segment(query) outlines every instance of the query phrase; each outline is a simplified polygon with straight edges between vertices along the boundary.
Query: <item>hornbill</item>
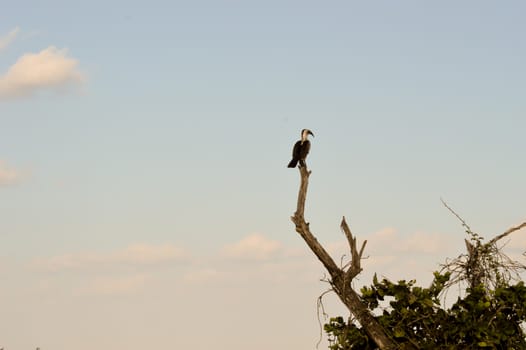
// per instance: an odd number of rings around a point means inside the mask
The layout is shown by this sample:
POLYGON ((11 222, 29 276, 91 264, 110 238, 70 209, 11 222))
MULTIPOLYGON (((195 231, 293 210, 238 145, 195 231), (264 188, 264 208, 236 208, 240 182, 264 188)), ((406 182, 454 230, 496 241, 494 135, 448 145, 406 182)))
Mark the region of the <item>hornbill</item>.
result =
POLYGON ((308 129, 303 129, 301 132, 301 139, 296 142, 293 148, 292 155, 292 160, 289 162, 288 167, 293 169, 299 163, 300 168, 305 166, 305 160, 309 152, 310 148, 310 142, 308 139, 308 135, 312 135, 314 138, 314 134, 308 129))

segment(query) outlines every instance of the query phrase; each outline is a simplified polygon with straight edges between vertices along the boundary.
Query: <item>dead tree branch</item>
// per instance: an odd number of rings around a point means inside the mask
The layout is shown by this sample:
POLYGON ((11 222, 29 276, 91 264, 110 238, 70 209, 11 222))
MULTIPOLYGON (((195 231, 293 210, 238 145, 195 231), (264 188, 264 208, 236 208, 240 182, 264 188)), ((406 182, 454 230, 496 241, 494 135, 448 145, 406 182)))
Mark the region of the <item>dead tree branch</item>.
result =
POLYGON ((462 217, 458 214, 442 199, 441 200, 441 201, 446 208, 460 221, 461 221, 462 225, 466 230, 466 232, 471 233, 473 232, 469 226, 462 217))
POLYGON ((364 241, 360 250, 357 249, 356 237, 353 236, 349 227, 346 222, 345 217, 342 217, 341 228, 344 232, 348 241, 351 254, 351 262, 349 267, 345 275, 346 280, 350 283, 350 281, 362 271, 361 264, 362 255, 364 251, 367 240, 364 241))
POLYGON ((460 220, 470 239, 465 239, 467 253, 463 254, 452 260, 448 261, 442 265, 443 271, 447 271, 451 273, 451 278, 446 285, 448 288, 460 282, 466 282, 469 288, 473 288, 480 285, 484 286, 487 290, 494 289, 513 280, 519 279, 519 272, 526 269, 525 265, 508 257, 497 245, 498 241, 514 232, 526 227, 526 221, 519 225, 512 227, 485 243, 480 235, 472 231, 463 218, 442 200, 443 205, 454 215, 460 220))
POLYGON ((499 240, 509 235, 510 234, 523 228, 526 227, 526 222, 524 222, 519 225, 512 227, 503 233, 495 237, 487 243, 489 245, 496 243, 499 240))
POLYGON ((360 297, 351 286, 352 279, 362 271, 360 262, 366 244, 366 240, 358 252, 356 240, 343 217, 341 227, 345 234, 350 247, 352 260, 347 270, 340 269, 324 248, 315 237, 310 230, 309 224, 305 220, 304 215, 309 176, 312 173, 305 167, 299 167, 301 182, 298 195, 297 208, 295 214, 290 218, 295 225, 297 231, 330 274, 330 283, 334 291, 356 319, 378 346, 381 350, 393 350, 397 348, 396 344, 388 335, 381 325, 379 324, 365 304, 361 301, 360 297))

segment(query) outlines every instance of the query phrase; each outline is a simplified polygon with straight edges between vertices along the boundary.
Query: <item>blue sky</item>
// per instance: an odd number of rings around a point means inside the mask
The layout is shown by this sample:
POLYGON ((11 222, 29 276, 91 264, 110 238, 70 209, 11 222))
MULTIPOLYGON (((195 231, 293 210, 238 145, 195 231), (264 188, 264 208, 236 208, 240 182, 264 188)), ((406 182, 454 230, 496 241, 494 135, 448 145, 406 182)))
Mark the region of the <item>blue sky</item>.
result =
MULTIPOLYGON (((318 281, 324 272, 295 233, 289 218, 294 210, 299 177, 297 171, 285 168, 301 129, 307 127, 316 134, 308 161, 312 173, 307 215, 316 234, 336 255, 344 253, 338 224, 345 214, 354 232, 370 242, 365 274, 357 284, 365 284, 374 271, 392 278, 417 278, 425 282, 438 263, 463 251, 463 229, 439 202, 445 198, 481 235, 489 237, 525 220, 524 151, 526 58, 524 3, 497 4, 488 1, 444 2, 360 2, 268 1, 124 2, 18 1, 7 4, 0 12, 0 235, 0 276, 11 282, 0 294, 0 306, 9 315, 0 321, 0 347, 56 349, 136 349, 150 347, 246 349, 314 348, 319 333, 314 300, 326 287, 318 281), (191 324, 200 324, 199 316, 221 325, 204 339, 191 324)), ((526 242, 519 234, 508 244, 513 254, 520 252, 526 242)), ((332 302, 332 314, 345 313, 336 302, 332 302)))

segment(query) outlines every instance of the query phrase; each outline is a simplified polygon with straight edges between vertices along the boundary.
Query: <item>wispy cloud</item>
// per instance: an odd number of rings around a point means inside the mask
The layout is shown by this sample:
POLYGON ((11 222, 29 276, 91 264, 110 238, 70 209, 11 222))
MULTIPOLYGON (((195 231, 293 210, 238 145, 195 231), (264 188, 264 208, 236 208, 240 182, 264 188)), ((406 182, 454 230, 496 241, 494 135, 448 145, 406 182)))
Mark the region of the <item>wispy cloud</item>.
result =
MULTIPOLYGON (((418 255, 423 254, 430 254, 451 253, 451 247, 455 247, 451 243, 451 236, 442 234, 426 232, 417 232, 409 234, 402 234, 393 228, 385 228, 367 235, 357 236, 358 242, 362 242, 367 239, 366 252, 372 252, 377 256, 397 255, 402 257, 406 254, 418 255)), ((342 240, 342 241, 332 243, 327 247, 332 254, 347 254, 349 249, 347 242, 342 240)), ((458 243, 462 246, 462 239, 459 238, 458 243)))
POLYGON ((15 27, 15 28, 5 35, 4 36, 0 36, 0 51, 4 50, 6 48, 14 41, 16 37, 19 32, 19 28, 17 27, 15 27))
POLYGON ((85 81, 85 76, 78 69, 78 60, 68 56, 68 51, 51 46, 37 53, 29 53, 25 54, 18 59, 16 63, 11 66, 3 76, 0 76, 0 99, 29 96, 40 90, 47 89, 62 89, 69 86, 80 84, 85 81))
MULTIPOLYGON (((451 236, 442 234, 427 232, 416 232, 409 234, 403 234, 392 228, 387 228, 371 234, 367 239, 370 243, 375 246, 375 250, 383 253, 387 252, 403 256, 403 255, 408 253, 413 254, 428 254, 449 253, 448 248, 452 247, 451 240, 451 236)), ((462 240, 460 237, 458 242, 462 244, 462 240)))
POLYGON ((79 288, 78 292, 82 294, 93 295, 113 296, 117 295, 130 294, 140 291, 145 286, 148 278, 142 274, 135 274, 137 275, 112 277, 99 277, 90 281, 85 285, 79 288))
POLYGON ((131 245, 123 249, 107 253, 88 252, 68 254, 38 259, 33 262, 33 265, 38 268, 53 271, 68 269, 83 269, 101 265, 116 264, 135 265, 154 264, 166 262, 182 261, 188 258, 189 254, 183 249, 172 244, 154 245, 144 243, 131 245))
POLYGON ((205 268, 193 269, 186 272, 182 277, 183 282, 193 284, 203 284, 216 282, 221 280, 225 278, 227 274, 223 271, 216 268, 212 268, 208 267, 209 268, 205 268))
POLYGON ((0 160, 0 186, 7 186, 15 184, 19 182, 22 176, 20 172, 20 171, 17 170, 9 166, 3 161, 0 160))
MULTIPOLYGON (((462 237, 456 237, 452 234, 443 234, 427 232, 416 232, 408 234, 404 234, 393 228, 387 227, 372 233, 357 235, 357 241, 360 246, 364 240, 367 240, 362 266, 365 271, 357 278, 367 283, 375 272, 392 279, 409 279, 416 278, 420 281, 428 281, 432 276, 432 271, 440 269, 440 264, 444 262, 446 258, 454 257, 461 253, 464 246, 462 237)), ((348 243, 344 239, 340 241, 332 243, 326 246, 334 259, 344 264, 349 260, 350 253, 348 243)))
POLYGON ((141 243, 143 244, 134 244, 129 246, 120 252, 116 252, 113 256, 114 260, 126 263, 130 263, 147 264, 164 262, 166 261, 181 260, 188 257, 188 253, 183 249, 172 244, 154 245, 141 243))
POLYGON ((223 256, 230 258, 249 260, 264 260, 273 257, 281 248, 281 243, 277 241, 269 239, 262 235, 257 233, 248 236, 235 243, 224 246, 222 250, 223 256))

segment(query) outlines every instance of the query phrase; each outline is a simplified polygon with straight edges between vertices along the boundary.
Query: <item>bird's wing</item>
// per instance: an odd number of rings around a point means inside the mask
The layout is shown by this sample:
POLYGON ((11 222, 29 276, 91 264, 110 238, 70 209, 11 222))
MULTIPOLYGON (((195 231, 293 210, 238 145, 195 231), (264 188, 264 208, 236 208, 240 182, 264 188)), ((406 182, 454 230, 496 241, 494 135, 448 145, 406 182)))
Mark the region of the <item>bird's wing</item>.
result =
POLYGON ((299 156, 300 151, 301 141, 297 141, 294 146, 293 149, 292 154, 293 158, 297 159, 299 156))

